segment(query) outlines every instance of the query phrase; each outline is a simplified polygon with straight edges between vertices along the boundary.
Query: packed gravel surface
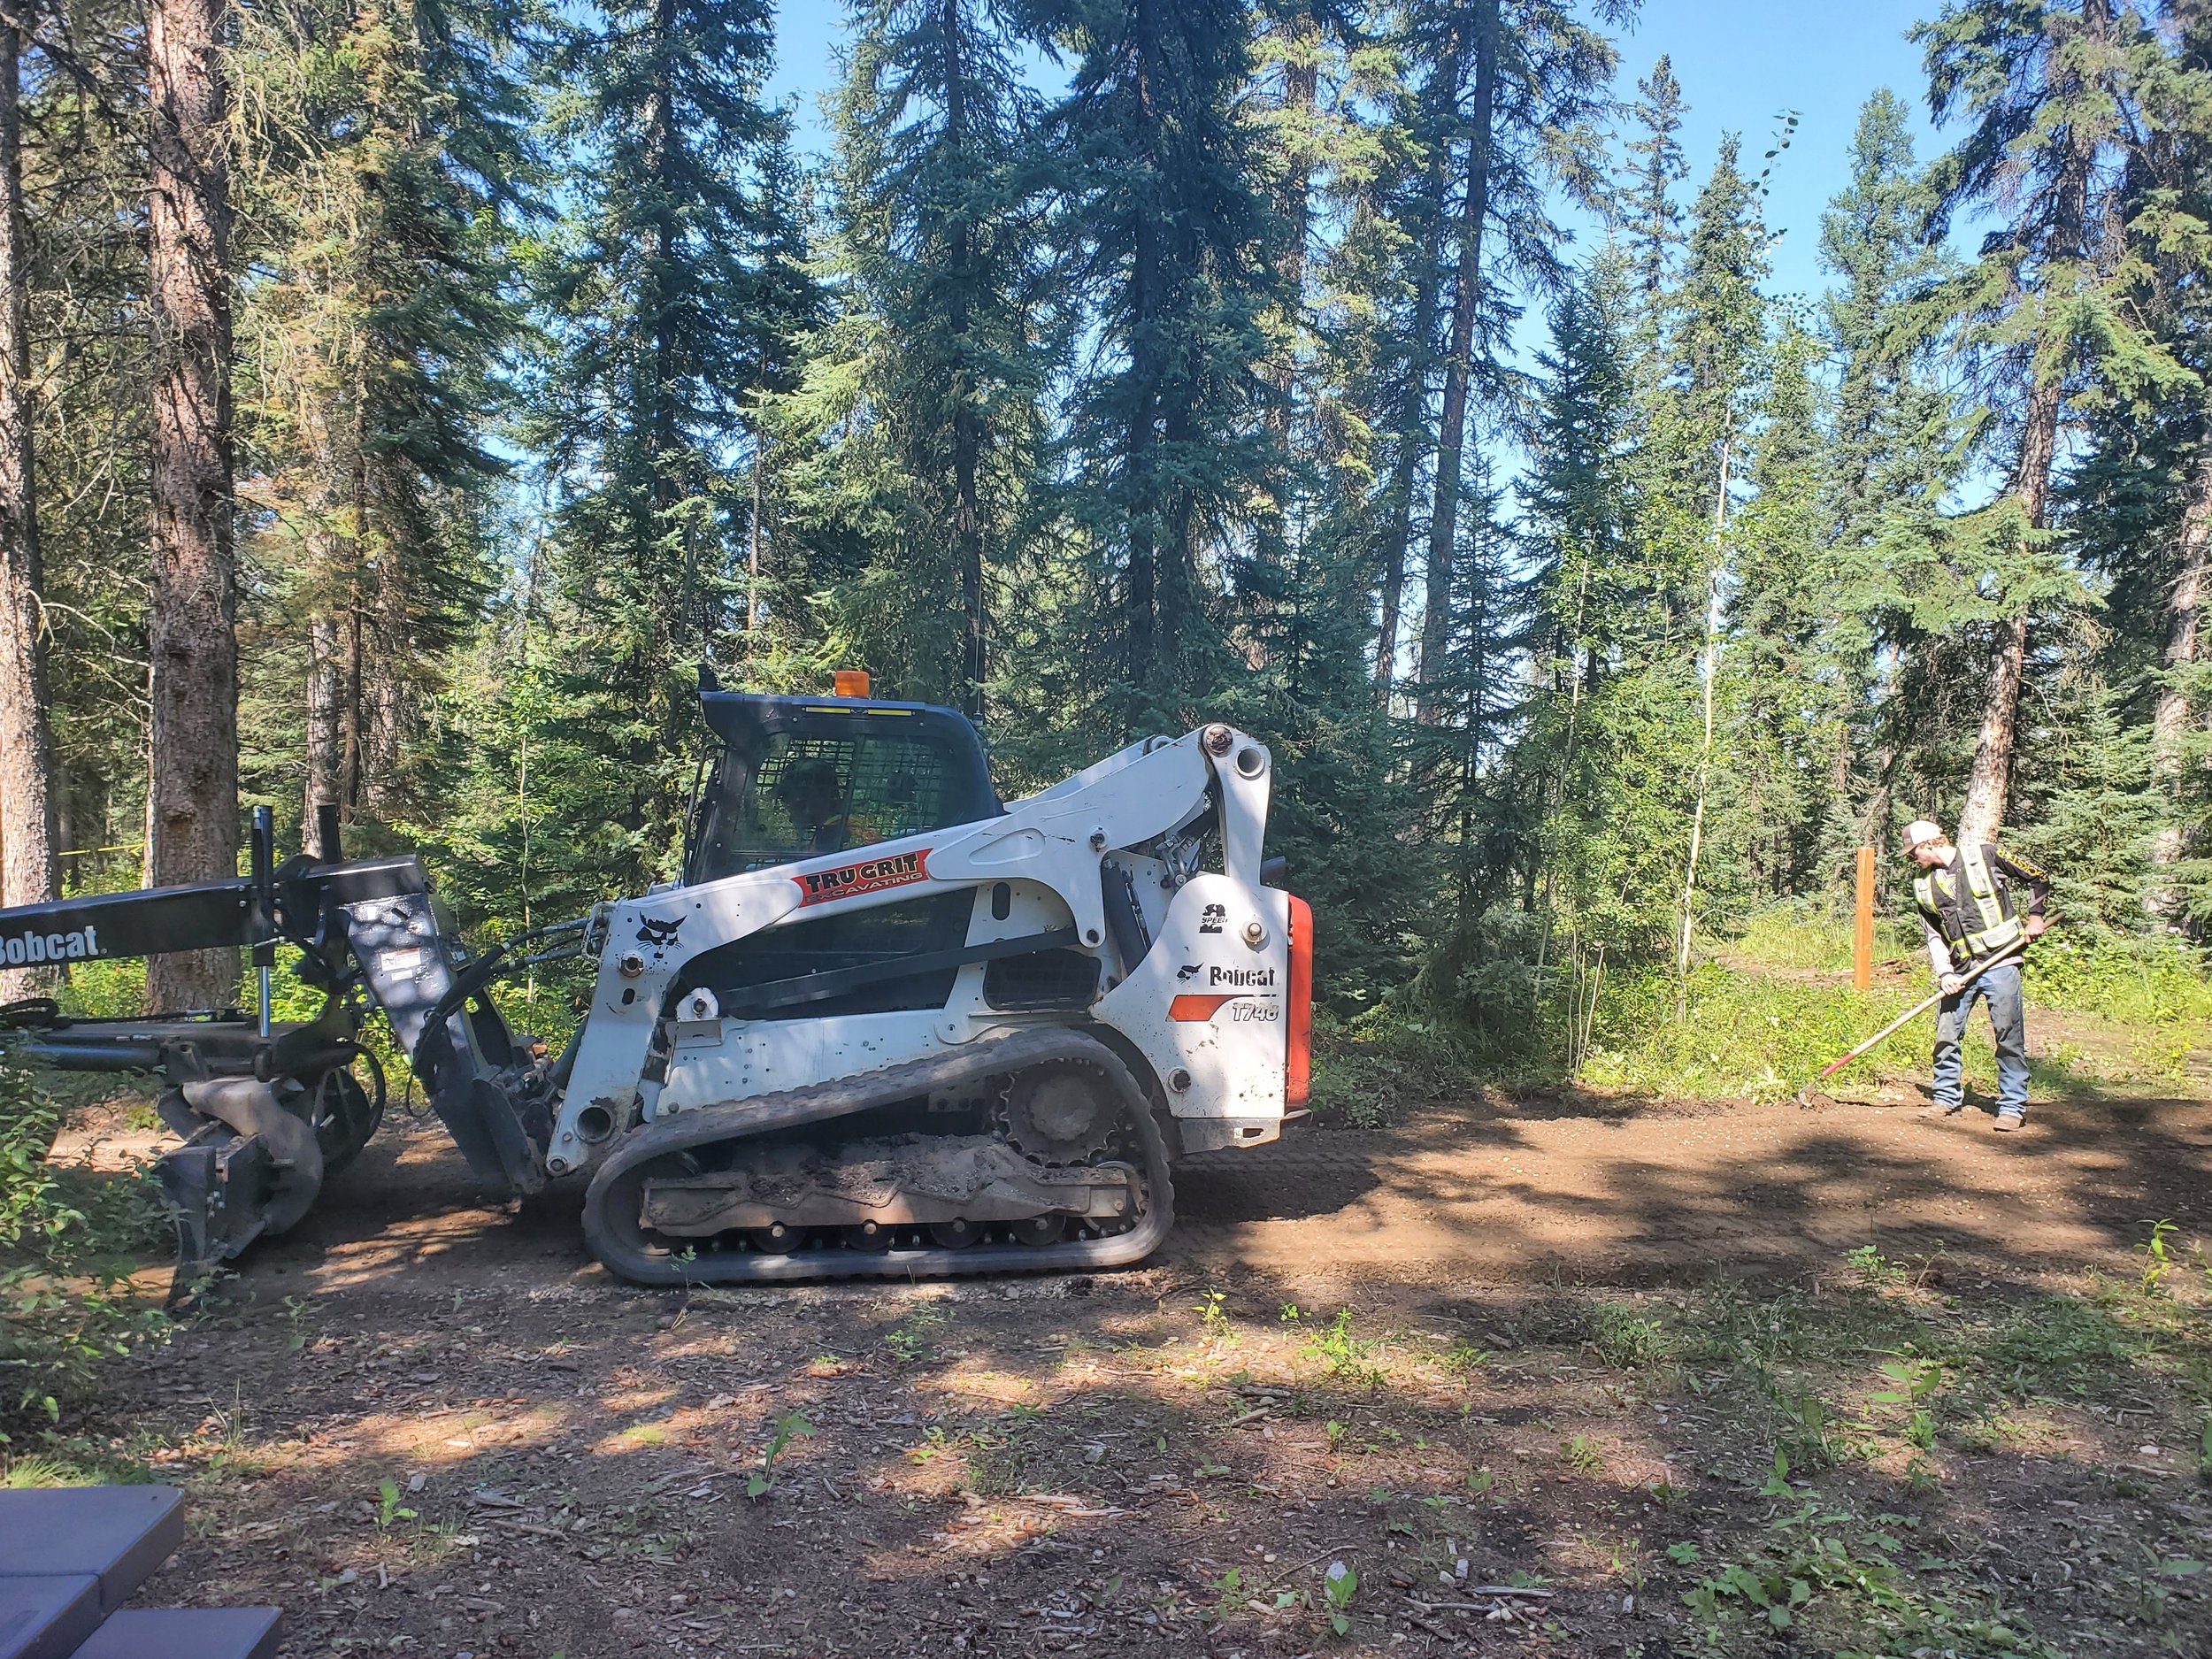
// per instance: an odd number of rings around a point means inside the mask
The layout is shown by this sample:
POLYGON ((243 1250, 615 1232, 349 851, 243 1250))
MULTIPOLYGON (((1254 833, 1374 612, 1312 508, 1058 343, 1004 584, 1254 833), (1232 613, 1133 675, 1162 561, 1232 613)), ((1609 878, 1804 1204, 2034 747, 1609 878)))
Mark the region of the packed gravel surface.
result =
POLYGON ((1171 1245, 1144 1269, 1091 1278, 665 1294, 611 1282, 581 1251, 572 1192, 488 1208, 434 1126, 395 1119, 296 1235, 260 1249, 169 1344, 125 1362, 91 1437, 190 1493, 196 1530, 146 1599, 280 1604, 289 1655, 1095 1655, 1891 1653, 2211 1653, 2212 1377, 2212 1104, 2145 1095, 2044 1104, 2030 1134, 1994 1137, 1983 1113, 1928 1123, 1908 1095, 1819 1106, 1658 1102, 1563 1094, 1448 1102, 1373 1133, 1322 1128, 1184 1170, 1171 1245), (2141 1248, 2162 1218, 2165 1269, 2141 1248))

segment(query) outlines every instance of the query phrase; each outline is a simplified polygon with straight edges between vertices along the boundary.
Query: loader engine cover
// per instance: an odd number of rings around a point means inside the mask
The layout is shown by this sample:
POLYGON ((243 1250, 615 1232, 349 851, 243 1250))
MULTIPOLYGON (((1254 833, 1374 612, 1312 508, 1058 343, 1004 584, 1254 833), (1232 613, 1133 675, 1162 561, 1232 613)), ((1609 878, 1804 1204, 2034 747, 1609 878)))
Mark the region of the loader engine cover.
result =
POLYGON ((1136 1170, 1124 1163, 1064 1168, 1033 1164, 996 1137, 913 1135, 849 1143, 833 1156, 814 1147, 791 1146, 754 1153, 734 1169, 684 1177, 650 1179, 644 1185, 641 1221, 649 1228, 672 1237, 708 1237, 732 1230, 1016 1222, 1047 1215, 1113 1221, 1134 1214, 1140 1202, 1136 1170))

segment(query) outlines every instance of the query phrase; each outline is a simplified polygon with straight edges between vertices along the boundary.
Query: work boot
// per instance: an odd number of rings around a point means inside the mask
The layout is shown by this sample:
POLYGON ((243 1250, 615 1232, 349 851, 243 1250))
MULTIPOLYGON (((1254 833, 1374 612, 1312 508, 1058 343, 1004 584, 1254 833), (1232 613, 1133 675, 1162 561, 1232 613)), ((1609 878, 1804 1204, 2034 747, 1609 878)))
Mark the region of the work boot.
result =
POLYGON ((1939 1102, 1931 1103, 1922 1108, 1917 1115, 1923 1118, 1932 1120, 1947 1119, 1957 1116, 1963 1110, 1964 1102, 1947 1103, 1939 1102))
POLYGON ((1996 1116, 1993 1126, 1997 1132, 2013 1132, 2024 1129, 2026 1125, 2026 1118, 2024 1112, 2006 1110, 2001 1110, 1996 1116))

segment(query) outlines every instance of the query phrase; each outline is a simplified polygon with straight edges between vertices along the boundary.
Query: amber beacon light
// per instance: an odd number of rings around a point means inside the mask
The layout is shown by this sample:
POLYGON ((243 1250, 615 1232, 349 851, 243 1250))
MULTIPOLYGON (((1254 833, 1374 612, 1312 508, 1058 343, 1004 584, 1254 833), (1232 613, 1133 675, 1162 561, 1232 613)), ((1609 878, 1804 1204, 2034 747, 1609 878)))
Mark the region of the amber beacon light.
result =
POLYGON ((871 695, 871 677, 865 670, 833 670, 833 695, 837 696, 866 699, 871 695))

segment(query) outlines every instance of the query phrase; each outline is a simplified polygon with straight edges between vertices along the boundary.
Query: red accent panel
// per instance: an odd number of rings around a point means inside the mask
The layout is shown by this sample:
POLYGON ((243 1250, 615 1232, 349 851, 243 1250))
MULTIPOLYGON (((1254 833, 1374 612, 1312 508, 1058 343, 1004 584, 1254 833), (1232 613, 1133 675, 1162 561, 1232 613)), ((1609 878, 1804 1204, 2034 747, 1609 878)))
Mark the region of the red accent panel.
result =
POLYGON ((1202 1023, 1210 1021, 1222 1006, 1239 999, 1237 995, 1205 995, 1186 994, 1175 996, 1171 1002, 1168 1015, 1172 1022, 1202 1023))
POLYGON ((1309 903, 1294 895, 1289 898, 1289 957, 1286 988, 1285 1099, 1286 1107, 1302 1107, 1309 1100, 1310 1083, 1310 1050, 1314 922, 1309 903))

